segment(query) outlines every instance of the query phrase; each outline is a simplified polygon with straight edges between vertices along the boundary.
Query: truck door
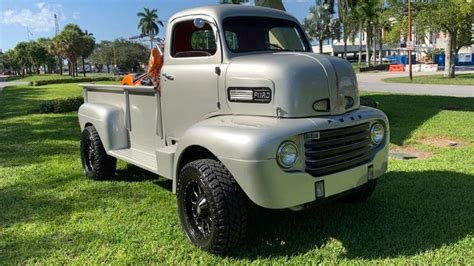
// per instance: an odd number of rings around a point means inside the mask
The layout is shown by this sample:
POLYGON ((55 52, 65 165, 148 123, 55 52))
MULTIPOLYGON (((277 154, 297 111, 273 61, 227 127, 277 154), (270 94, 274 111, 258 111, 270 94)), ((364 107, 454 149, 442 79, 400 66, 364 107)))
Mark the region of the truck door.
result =
POLYGON ((161 71, 161 86, 164 128, 167 140, 178 140, 190 126, 206 117, 211 115, 218 110, 218 76, 215 69, 221 64, 221 56, 220 45, 215 36, 216 31, 214 26, 209 23, 201 24, 202 28, 197 28, 193 21, 196 17, 178 18, 169 24, 172 29, 168 29, 167 38, 169 47, 165 47, 165 63, 161 71))

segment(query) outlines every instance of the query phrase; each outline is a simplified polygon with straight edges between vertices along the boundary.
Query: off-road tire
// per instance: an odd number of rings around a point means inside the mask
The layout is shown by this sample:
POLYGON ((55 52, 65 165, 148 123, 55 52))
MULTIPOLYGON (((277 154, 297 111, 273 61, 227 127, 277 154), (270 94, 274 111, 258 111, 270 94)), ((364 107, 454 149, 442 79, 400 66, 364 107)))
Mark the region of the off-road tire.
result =
POLYGON ((366 201, 373 193, 375 190, 377 182, 377 180, 371 180, 357 189, 357 190, 347 195, 342 198, 344 202, 351 203, 357 203, 366 201))
POLYGON ((230 173, 221 162, 210 159, 203 159, 187 163, 180 172, 177 187, 178 212, 183 228, 191 242, 200 248, 211 253, 220 254, 226 253, 239 244, 246 237, 247 223, 248 199, 230 173), (199 205, 188 202, 190 187, 194 186, 198 183, 202 188, 201 198, 205 196, 208 203, 207 217, 211 218, 208 235, 199 230, 195 217, 202 214, 191 215, 193 206, 199 205))
POLYGON ((101 140, 97 131, 94 126, 90 126, 83 129, 80 145, 81 159, 84 173, 88 178, 98 180, 110 179, 115 175, 116 165, 117 159, 108 155, 107 154, 104 148, 101 140))

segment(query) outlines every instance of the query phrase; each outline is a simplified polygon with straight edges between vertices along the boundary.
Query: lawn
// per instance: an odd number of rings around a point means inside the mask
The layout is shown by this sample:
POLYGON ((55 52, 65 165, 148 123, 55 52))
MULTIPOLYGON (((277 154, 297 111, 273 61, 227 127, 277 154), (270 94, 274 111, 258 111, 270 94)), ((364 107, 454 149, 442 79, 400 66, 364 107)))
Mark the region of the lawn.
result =
POLYGON ((245 244, 227 257, 214 256, 194 248, 186 238, 180 226, 177 214, 175 196, 170 192, 171 182, 121 162, 116 177, 110 181, 93 181, 85 179, 82 173, 78 149, 79 132, 76 113, 56 114, 36 114, 36 108, 41 101, 54 98, 80 95, 81 89, 75 84, 8 88, 0 96, 0 210, 0 264, 97 264, 194 263, 329 264, 341 263, 352 264, 474 264, 474 127, 474 99, 424 96, 370 94, 391 119, 392 146, 406 145, 432 154, 430 158, 415 160, 391 160, 388 174, 381 179, 374 195, 365 203, 354 205, 337 202, 300 212, 280 211, 260 211, 250 230, 250 236, 245 244), (447 148, 424 144, 422 140, 429 137, 443 137, 467 143, 465 147, 447 148))
POLYGON ((474 73, 468 73, 464 74, 457 74, 454 79, 450 79, 446 78, 442 75, 414 76, 411 82, 408 77, 398 77, 388 78, 384 79, 385 82, 394 83, 404 83, 427 84, 432 84, 455 85, 470 85, 474 86, 474 73))

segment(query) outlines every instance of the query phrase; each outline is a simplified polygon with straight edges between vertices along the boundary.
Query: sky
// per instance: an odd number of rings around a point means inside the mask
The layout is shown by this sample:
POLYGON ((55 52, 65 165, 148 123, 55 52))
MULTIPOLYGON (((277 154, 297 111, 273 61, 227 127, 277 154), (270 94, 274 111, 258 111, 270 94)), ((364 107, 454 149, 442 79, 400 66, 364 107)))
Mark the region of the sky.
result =
MULTIPOLYGON (((36 0, 0 0, 0 49, 4 51, 15 47, 18 42, 32 40, 42 37, 54 37, 55 31, 54 14, 57 14, 60 31, 67 23, 76 23, 83 29, 93 33, 97 41, 110 40, 121 37, 128 38, 139 34, 137 13, 145 7, 152 9, 157 9, 161 20, 166 21, 176 12, 192 7, 217 4, 218 0, 36 0)), ((315 0, 283 0, 286 10, 301 21, 306 15, 310 6, 314 4, 315 0)), ((160 36, 165 32, 165 28, 161 28, 160 36)))

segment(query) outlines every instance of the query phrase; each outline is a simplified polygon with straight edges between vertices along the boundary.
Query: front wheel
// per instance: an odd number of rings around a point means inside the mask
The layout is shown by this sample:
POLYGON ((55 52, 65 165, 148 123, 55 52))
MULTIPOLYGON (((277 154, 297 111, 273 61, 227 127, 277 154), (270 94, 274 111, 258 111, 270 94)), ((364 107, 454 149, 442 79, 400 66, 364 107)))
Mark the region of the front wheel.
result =
POLYGON ((177 187, 177 191, 178 211, 182 226, 191 242, 202 249, 214 253, 224 253, 228 251, 239 244, 246 234, 247 222, 247 207, 246 198, 243 192, 230 173, 221 162, 209 159, 204 159, 190 162, 180 171, 177 187))

